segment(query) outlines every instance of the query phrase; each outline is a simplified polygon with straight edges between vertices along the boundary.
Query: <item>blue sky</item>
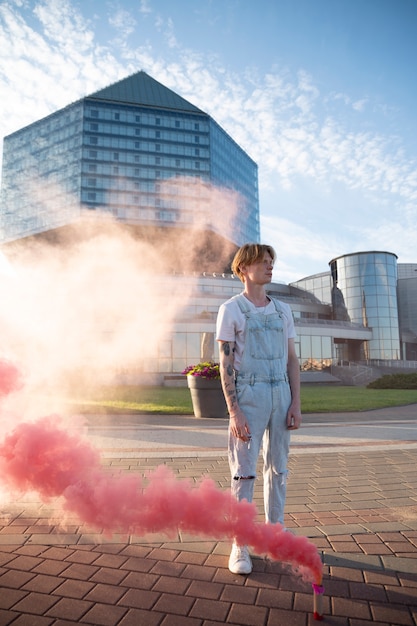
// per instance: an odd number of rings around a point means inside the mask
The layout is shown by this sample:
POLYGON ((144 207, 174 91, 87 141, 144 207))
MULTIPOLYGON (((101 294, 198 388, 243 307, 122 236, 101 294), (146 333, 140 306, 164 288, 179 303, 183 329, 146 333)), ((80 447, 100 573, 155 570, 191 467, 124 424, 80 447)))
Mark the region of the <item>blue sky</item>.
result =
POLYGON ((274 279, 286 282, 328 269, 328 262, 336 256, 362 250, 386 250, 397 253, 400 262, 417 262, 417 36, 417 0, 195 0, 0 0, 0 137, 4 136, 100 88, 141 69, 210 114, 258 162, 262 240, 275 246, 278 256, 274 279))

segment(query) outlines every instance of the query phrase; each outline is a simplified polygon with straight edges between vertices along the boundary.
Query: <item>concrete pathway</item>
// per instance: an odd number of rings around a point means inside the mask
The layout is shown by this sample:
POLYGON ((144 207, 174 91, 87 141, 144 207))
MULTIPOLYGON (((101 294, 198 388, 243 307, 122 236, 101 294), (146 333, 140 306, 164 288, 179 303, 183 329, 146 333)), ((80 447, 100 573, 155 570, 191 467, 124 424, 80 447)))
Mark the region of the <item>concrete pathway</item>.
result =
MULTIPOLYGON (((109 537, 74 518, 64 519, 58 502, 40 503, 34 494, 15 502, 3 499, 0 510, 0 626, 91 624, 97 626, 212 626, 219 624, 262 626, 309 626, 314 623, 311 585, 302 581, 286 565, 253 555, 254 571, 250 576, 235 576, 226 569, 230 543, 218 537, 199 537, 178 532, 169 538, 163 535, 109 537)), ((305 416, 303 428, 293 436, 285 523, 295 534, 307 536, 320 552, 324 563, 324 601, 325 623, 340 626, 392 625, 417 626, 417 405, 364 413, 305 416)), ((102 450, 102 464, 112 475, 143 474, 165 463, 179 479, 192 480, 196 485, 203 475, 212 478, 220 489, 228 489, 229 475, 225 453, 226 420, 198 420, 187 416, 89 416, 87 437, 102 450)), ((261 479, 256 485, 256 503, 262 508, 261 479)))

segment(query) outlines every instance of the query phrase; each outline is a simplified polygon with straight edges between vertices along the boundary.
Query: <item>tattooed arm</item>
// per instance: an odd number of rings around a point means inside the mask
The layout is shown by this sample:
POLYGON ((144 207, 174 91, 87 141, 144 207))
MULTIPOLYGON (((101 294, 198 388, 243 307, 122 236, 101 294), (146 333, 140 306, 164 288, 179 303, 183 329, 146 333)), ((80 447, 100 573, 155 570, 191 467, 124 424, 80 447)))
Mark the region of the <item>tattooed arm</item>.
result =
POLYGON ((234 364, 235 342, 219 341, 220 347, 220 373, 223 390, 230 417, 230 430, 233 435, 245 441, 250 440, 250 431, 244 414, 239 407, 237 400, 234 372, 234 364))

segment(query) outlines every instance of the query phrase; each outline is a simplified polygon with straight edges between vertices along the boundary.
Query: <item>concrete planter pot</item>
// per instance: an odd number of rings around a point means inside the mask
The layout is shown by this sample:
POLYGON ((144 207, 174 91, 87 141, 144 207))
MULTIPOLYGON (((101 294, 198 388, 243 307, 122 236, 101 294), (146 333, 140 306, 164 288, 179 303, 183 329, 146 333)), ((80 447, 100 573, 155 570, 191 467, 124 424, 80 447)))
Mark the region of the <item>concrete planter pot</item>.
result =
POLYGON ((220 379, 208 379, 197 376, 187 375, 187 382, 190 390, 193 407, 194 415, 199 418, 225 418, 228 414, 220 379))

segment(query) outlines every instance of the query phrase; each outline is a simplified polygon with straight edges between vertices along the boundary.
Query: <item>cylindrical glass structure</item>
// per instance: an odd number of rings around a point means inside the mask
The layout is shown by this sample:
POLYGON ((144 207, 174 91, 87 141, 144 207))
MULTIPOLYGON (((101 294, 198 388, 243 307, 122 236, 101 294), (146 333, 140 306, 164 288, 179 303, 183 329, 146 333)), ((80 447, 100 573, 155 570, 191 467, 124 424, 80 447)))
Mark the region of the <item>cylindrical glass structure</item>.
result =
POLYGON ((378 359, 391 360, 400 358, 399 322, 397 300, 397 257, 394 253, 375 251, 371 252, 360 252, 346 255, 333 259, 329 264, 331 269, 333 318, 359 323, 372 328, 372 339, 363 346, 363 358, 369 360, 378 359))

